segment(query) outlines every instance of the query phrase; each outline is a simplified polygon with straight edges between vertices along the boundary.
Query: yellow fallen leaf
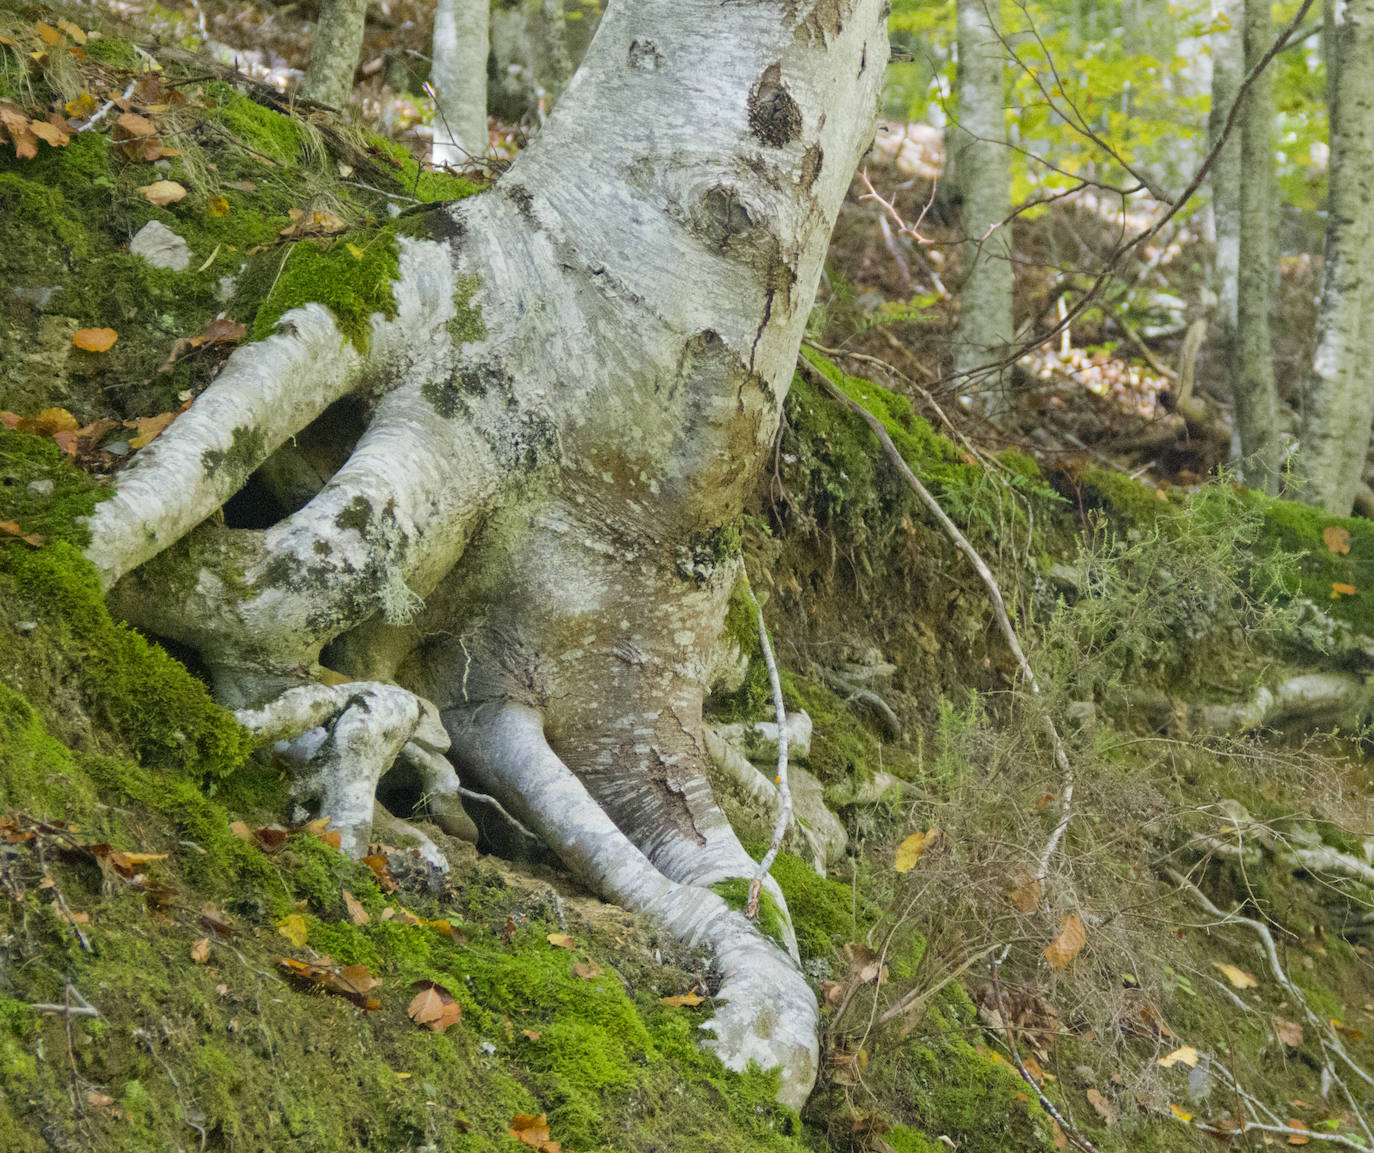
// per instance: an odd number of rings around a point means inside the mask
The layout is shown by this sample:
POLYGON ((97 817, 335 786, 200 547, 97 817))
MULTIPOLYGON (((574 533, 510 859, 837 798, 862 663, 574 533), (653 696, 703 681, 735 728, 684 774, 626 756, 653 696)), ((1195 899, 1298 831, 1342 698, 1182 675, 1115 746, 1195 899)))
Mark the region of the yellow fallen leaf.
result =
POLYGON ((72 342, 74 346, 85 351, 96 352, 104 352, 110 349, 116 342, 119 334, 114 330, 107 327, 97 329, 80 329, 73 335, 72 342))
POLYGON ((279 932, 299 948, 304 947, 308 936, 308 926, 303 916, 299 914, 291 914, 276 922, 276 926, 279 932))
POLYGON ((53 46, 57 45, 62 36, 57 29, 41 21, 34 23, 34 29, 46 45, 53 46))
POLYGON ((661 1003, 676 1007, 695 1007, 701 1005, 706 999, 697 993, 688 993, 660 998, 661 1003))
POLYGON ((1187 1123, 1193 1119, 1193 1115, 1187 1112, 1182 1108, 1176 1104, 1171 1103, 1169 1107, 1174 1116, 1181 1121, 1187 1123))
POLYGON ((1233 987, 1240 989, 1254 988, 1258 986, 1258 981, 1254 976, 1234 965, 1228 963, 1212 962, 1212 965, 1223 973, 1233 987))
POLYGON ((65 19, 59 18, 56 22, 57 27, 71 38, 77 45, 84 45, 87 40, 87 33, 77 25, 65 19))
POLYGON ((1342 555, 1349 555, 1351 538, 1348 530, 1340 526, 1332 525, 1324 529, 1322 533, 1322 539, 1328 551, 1342 555))
POLYGON ((1198 1050, 1191 1046, 1183 1046, 1157 1060, 1156 1064, 1163 1068, 1170 1068, 1177 1064, 1183 1064, 1191 1068, 1197 1066, 1200 1056, 1198 1050))
POLYGON ((573 938, 565 933, 552 933, 547 935, 547 939, 550 944, 556 947, 572 950, 576 950, 576 944, 573 938))
POLYGON ((187 194, 187 189, 177 181, 161 180, 138 188, 137 191, 151 203, 157 206, 165 206, 182 200, 187 194))
POLYGON ((1078 954, 1086 942, 1086 934, 1080 917, 1074 912, 1063 917, 1058 937, 1044 950, 1044 955, 1051 968, 1057 971, 1063 970, 1078 954))
POLYGON ((1358 590, 1354 585, 1342 582, 1332 582, 1331 590, 1331 599, 1338 599, 1341 595, 1351 596, 1356 595, 1358 590))
POLYGON ((77 97, 65 103, 64 110, 68 116, 80 119, 84 119, 88 117, 96 110, 97 102, 90 92, 83 91, 77 97))
POLYGON ((213 198, 209 201, 207 208, 210 215, 217 218, 225 216, 230 212, 231 208, 230 203, 227 198, 221 195, 213 198))
POLYGON ((896 872, 904 874, 910 871, 941 834, 937 825, 927 831, 914 833, 909 836, 899 845, 894 862, 896 872))

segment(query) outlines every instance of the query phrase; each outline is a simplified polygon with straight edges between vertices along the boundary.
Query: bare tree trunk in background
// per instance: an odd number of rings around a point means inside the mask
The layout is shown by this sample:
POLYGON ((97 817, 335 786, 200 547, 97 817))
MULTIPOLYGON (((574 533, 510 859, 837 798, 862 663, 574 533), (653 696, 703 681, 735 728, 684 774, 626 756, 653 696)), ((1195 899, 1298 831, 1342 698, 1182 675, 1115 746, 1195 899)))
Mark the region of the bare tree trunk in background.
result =
MULTIPOLYGON (((1271 493, 1278 490, 1283 453, 1270 326, 1275 270, 1273 143, 1273 69, 1268 67, 1256 77, 1246 94, 1240 120, 1241 134, 1240 237, 1238 272, 1237 328, 1235 351, 1231 358, 1231 387, 1240 446, 1242 478, 1248 485, 1271 493)), ((1245 70, 1251 69, 1274 42, 1269 0, 1244 0, 1245 70)))
POLYGON ((491 15, 491 46, 495 70, 489 102, 492 111, 502 118, 516 123, 532 115, 541 119, 565 89, 592 38, 605 7, 604 2, 584 3, 580 0, 565 6, 565 0, 506 0, 494 8, 491 15))
MULTIPOLYGON (((1212 287, 1216 300, 1212 334, 1219 352, 1218 363, 1228 363, 1236 332, 1241 225, 1240 220, 1241 140, 1237 132, 1222 147, 1209 176, 1215 243, 1212 287)), ((1244 31, 1244 0, 1211 0, 1214 29, 1210 34, 1212 66, 1211 105, 1208 128, 1208 147, 1214 147, 1234 103, 1245 71, 1244 31)))
POLYGON ((1331 157, 1326 245, 1316 350, 1308 384, 1297 467, 1298 493, 1305 500, 1337 515, 1348 515, 1364 472, 1374 411, 1374 323, 1368 313, 1374 301, 1370 263, 1374 258, 1374 0, 1345 0, 1334 7, 1327 40, 1331 128, 1331 157))
POLYGON ((432 159, 435 164, 460 167, 471 160, 484 157, 488 149, 487 108, 487 64, 489 49, 490 0, 437 0, 435 12, 431 79, 437 98, 432 159))
MULTIPOLYGON (((961 192, 965 278, 960 293, 960 306, 954 357, 955 373, 966 374, 1004 355, 1014 337, 1010 224, 1003 225, 1010 211, 1010 153, 1008 149, 1003 84, 1003 48, 983 0, 957 0, 958 53, 957 122, 951 126, 950 139, 954 167, 961 192)), ((1000 372, 981 380, 970 378, 969 385, 994 395, 1005 377, 1000 372)), ((983 402, 995 404, 995 396, 987 395, 983 402)))
POLYGON ((343 110, 348 106, 363 42, 367 0, 325 0, 312 37, 308 64, 301 91, 307 97, 343 110))

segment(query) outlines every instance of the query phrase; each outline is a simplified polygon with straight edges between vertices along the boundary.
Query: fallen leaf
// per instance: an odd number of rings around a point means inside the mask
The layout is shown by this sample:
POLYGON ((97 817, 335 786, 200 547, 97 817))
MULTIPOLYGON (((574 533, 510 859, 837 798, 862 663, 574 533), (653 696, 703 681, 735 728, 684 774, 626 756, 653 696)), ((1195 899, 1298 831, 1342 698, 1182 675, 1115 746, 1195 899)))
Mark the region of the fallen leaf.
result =
POLYGON ((1341 595, 1351 596, 1356 595, 1357 591, 1356 587, 1350 584, 1341 582, 1332 582, 1331 599, 1338 599, 1341 595))
POLYGON ((236 820, 230 823, 230 830, 233 835, 245 841, 252 841, 255 839, 252 832, 246 823, 241 820, 236 820))
POLYGON ((231 205, 227 198, 221 195, 211 199, 206 207, 210 217, 219 218, 226 216, 231 211, 231 205))
POLYGON ((87 40, 87 33, 77 25, 66 19, 59 18, 56 22, 58 28, 65 33, 78 45, 84 45, 87 40))
POLYGON ((511 1121, 509 1131, 518 1141, 544 1153, 557 1153, 557 1143, 549 1141, 550 1132, 545 1115, 534 1115, 516 1114, 511 1121))
POLYGON ((1191 1046, 1183 1046, 1163 1057, 1158 1059, 1156 1065, 1162 1068, 1170 1068, 1177 1064, 1183 1064, 1191 1068, 1197 1066, 1200 1056, 1198 1050, 1191 1046))
POLYGON ((116 342, 119 334, 114 330, 107 327, 97 329, 80 329, 73 335, 72 342, 75 347, 89 352, 104 352, 110 349, 116 342))
POLYGON ((0 521, 0 535, 13 536, 34 547, 42 546, 44 538, 38 533, 26 533, 17 522, 9 521, 0 521))
POLYGON ((265 826, 252 831, 252 837, 264 851, 270 854, 279 850, 286 842, 289 836, 289 831, 279 826, 265 826))
POLYGON ((1340 526, 1332 525, 1325 528, 1322 533, 1322 538, 1326 547, 1330 552, 1342 555, 1349 555, 1351 539, 1349 531, 1340 526))
POLYGON ((70 142, 71 136, 64 126, 48 121, 35 120, 30 121, 28 128, 36 136, 52 147, 66 147, 70 142))
POLYGON ((160 180, 145 186, 138 187, 137 191, 154 206, 166 206, 184 199, 187 194, 187 189, 178 182, 169 180, 160 180))
POLYGON ((1169 1107, 1173 1115, 1182 1122, 1189 1122, 1193 1119, 1193 1115, 1187 1112, 1182 1108, 1176 1104, 1171 1103, 1169 1107))
POLYGON ((1043 951, 1046 959, 1052 969, 1060 972, 1076 957, 1086 943, 1086 935, 1082 921, 1077 913, 1071 913, 1062 918, 1059 936, 1043 951))
POLYGON ((379 979, 372 977, 366 966, 354 964, 343 969, 334 968, 329 958, 325 957, 318 961, 310 962, 284 958, 276 960, 277 967, 288 976, 299 981, 345 997, 367 1011, 373 1011, 380 1008, 380 1002, 368 996, 369 991, 383 983, 379 979))
POLYGON ((308 935, 308 924, 300 914, 290 914, 275 923, 279 932, 298 948, 305 947, 308 935))
POLYGON ((847 986, 842 982, 834 980, 825 980, 820 983, 820 990, 827 1007, 834 1008, 838 1006, 843 999, 847 986))
POLYGON ((379 853, 371 853, 361 858, 361 862, 373 872, 382 890, 386 892, 396 891, 396 883, 390 872, 386 856, 379 853))
POLYGON ((176 413, 167 412, 150 417, 143 417, 124 421, 124 426, 136 430, 136 434, 128 440, 131 449, 139 449, 145 447, 158 437, 165 428, 175 419, 176 413))
POLYGON ((144 138, 156 136, 156 129, 152 122, 140 115, 125 111, 116 121, 116 127, 122 130, 128 137, 137 138, 144 138))
POLYGON ((432 981, 424 980, 413 983, 410 987, 418 991, 408 1006, 407 1013, 417 1025, 435 1032, 442 1032, 460 1020, 461 1008, 447 989, 432 981))
POLYGON ((17 159, 31 159, 37 156, 37 138, 29 128, 30 119, 22 110, 11 104, 0 102, 0 126, 6 130, 14 147, 17 159))
POLYGON ((96 110, 97 100, 88 92, 83 91, 77 97, 65 103, 64 110, 67 115, 79 119, 84 119, 88 117, 96 110))
POLYGON ((1034 912, 1043 897, 1043 883, 1025 872, 1017 876, 1017 883, 1010 893, 1012 899, 1018 910, 1024 913, 1034 912))
POLYGON ((1106 1098, 1094 1087, 1089 1087, 1085 1093, 1088 1101, 1105 1125, 1109 1127, 1115 1124, 1118 1118, 1116 1110, 1106 1098))
MULTIPOLYGON (((1286 1142, 1290 1145, 1299 1146, 1310 1143, 1310 1137, 1304 1132, 1289 1135, 1286 1142)), ((1307 1127, 1301 1119, 1291 1118, 1287 1122, 1287 1126, 1292 1129, 1307 1131, 1307 1127)))
POLYGON ((576 950, 576 944, 573 938, 565 933, 552 933, 547 935, 547 939, 550 944, 556 947, 572 950, 576 950))
POLYGON ((210 954, 210 941, 209 937, 204 937, 195 941, 191 947, 190 952, 190 956, 193 961, 198 964, 207 964, 210 954))
POLYGON ((42 21, 37 21, 34 25, 34 30, 45 44, 52 46, 57 45, 61 38, 60 32, 55 28, 42 21))
POLYGON ((106 1107, 114 1104, 116 1099, 109 1095, 92 1090, 86 1093, 85 1098, 88 1104, 97 1108, 106 1107))
POLYGON ((227 938, 235 936, 235 930, 227 917, 212 903, 207 902, 202 905, 200 920, 201 926, 210 930, 219 936, 227 938))
POLYGON ((1304 1037, 1303 1030, 1300 1024, 1275 1015, 1272 1020, 1276 1036, 1284 1045, 1295 1047, 1302 1044, 1304 1037))
POLYGON ((1333 1029, 1343 1034, 1351 1040, 1361 1040, 1364 1036, 1363 1032, 1345 1024, 1341 1021, 1332 1017, 1329 1021, 1333 1029))
POLYGON ((910 871, 941 834, 937 825, 927 831, 914 833, 907 837, 898 847, 894 862, 894 868, 899 873, 904 874, 910 871))
POLYGON ((342 894, 350 921, 356 925, 363 925, 370 922, 370 916, 361 903, 347 890, 343 890, 342 894))
POLYGON ((571 966, 571 970, 574 975, 584 980, 593 980, 602 973, 602 967, 595 961, 590 959, 585 962, 576 962, 571 966))
POLYGON ((1223 973, 1233 987, 1240 989, 1254 988, 1258 986, 1258 981, 1254 976, 1234 965, 1228 963, 1212 962, 1212 965, 1223 973))
POLYGON ((141 866, 166 859, 169 854, 163 853, 135 853, 116 850, 107 853, 109 861, 118 872, 127 877, 131 877, 142 871, 141 866))
POLYGON ((704 1003, 705 998, 695 992, 660 998, 661 1003, 675 1007, 695 1007, 704 1003))

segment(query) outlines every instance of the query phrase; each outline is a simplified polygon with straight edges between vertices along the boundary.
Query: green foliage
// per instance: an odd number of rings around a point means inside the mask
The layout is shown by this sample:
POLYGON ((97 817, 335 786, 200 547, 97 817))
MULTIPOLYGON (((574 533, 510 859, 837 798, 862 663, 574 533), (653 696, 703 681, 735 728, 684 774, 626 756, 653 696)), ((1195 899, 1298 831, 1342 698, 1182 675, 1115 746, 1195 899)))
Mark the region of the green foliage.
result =
POLYGON ((793 854, 782 852, 774 860, 771 871, 787 902, 802 959, 831 957, 839 945, 847 941, 860 939, 862 934, 855 917, 862 921, 868 912, 866 903, 849 886, 818 875, 809 864, 793 854))

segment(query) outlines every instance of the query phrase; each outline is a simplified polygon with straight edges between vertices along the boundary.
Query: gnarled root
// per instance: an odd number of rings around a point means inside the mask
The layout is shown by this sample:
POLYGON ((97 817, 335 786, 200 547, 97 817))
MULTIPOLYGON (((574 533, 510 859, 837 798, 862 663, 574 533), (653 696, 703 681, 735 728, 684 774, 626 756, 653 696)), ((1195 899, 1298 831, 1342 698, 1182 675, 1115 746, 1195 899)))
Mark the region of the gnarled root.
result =
POLYGON ((753 1060, 764 1068, 781 1067, 780 1102, 799 1109, 813 1085, 818 1063, 817 1000, 790 956, 761 933, 756 926, 709 889, 668 879, 624 834, 547 744, 539 712, 517 703, 448 710, 444 717, 458 762, 557 852, 564 862, 588 887, 628 909, 652 917, 689 945, 707 945, 713 952, 723 977, 716 999, 716 1013, 704 1027, 716 1035, 708 1045, 730 1069, 743 1070, 753 1060))
MULTIPOLYGON (((366 853, 375 821, 379 819, 394 832, 394 818, 374 800, 379 781, 401 757, 418 773, 431 817, 446 831, 468 840, 471 823, 461 809, 458 775, 443 754, 450 742, 433 704, 397 686, 374 682, 357 682, 331 686, 314 684, 291 689, 260 709, 237 711, 238 721, 273 745, 274 754, 295 767, 294 795, 318 801, 319 810, 341 834, 341 849, 355 858, 366 853)), ((419 841, 422 855, 440 868, 449 868, 443 854, 420 831, 407 828, 405 833, 419 841)))

